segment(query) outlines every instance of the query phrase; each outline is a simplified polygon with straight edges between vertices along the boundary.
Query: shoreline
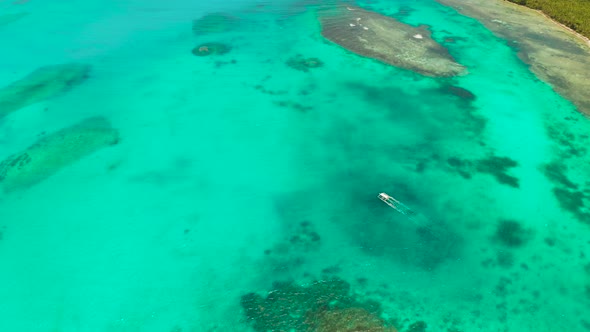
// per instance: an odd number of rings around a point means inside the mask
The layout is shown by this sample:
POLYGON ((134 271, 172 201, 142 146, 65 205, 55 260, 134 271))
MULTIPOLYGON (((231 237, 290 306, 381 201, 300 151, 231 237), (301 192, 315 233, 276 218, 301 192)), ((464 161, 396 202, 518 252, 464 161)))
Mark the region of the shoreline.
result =
POLYGON ((590 88, 590 39, 559 22, 538 10, 504 0, 435 0, 440 4, 457 10, 460 14, 470 17, 478 21, 494 34, 507 41, 514 41, 518 44, 517 55, 539 79, 549 84, 560 95, 574 104, 578 111, 590 119, 590 96, 587 92, 590 88))
POLYGON ((535 9, 521 5, 515 4, 516 6, 520 6, 537 12, 544 17, 555 24, 571 33, 577 37, 583 42, 587 44, 590 48, 590 38, 587 37, 571 28, 551 17, 542 11, 537 9, 535 9))

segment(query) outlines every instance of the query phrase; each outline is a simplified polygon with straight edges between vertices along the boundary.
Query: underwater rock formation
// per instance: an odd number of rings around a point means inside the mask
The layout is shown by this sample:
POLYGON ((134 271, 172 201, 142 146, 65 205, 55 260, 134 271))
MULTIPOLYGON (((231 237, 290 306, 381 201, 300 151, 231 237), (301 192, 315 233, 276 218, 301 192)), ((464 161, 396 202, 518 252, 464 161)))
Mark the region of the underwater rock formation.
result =
POLYGON ((201 35, 215 33, 221 33, 230 31, 234 29, 238 18, 232 16, 227 14, 221 13, 211 13, 193 21, 192 27, 193 33, 197 35, 201 35))
POLYGON ((350 284, 338 278, 327 280, 317 281, 305 286, 287 282, 275 282, 272 289, 266 297, 253 293, 246 294, 241 297, 241 304, 248 322, 252 324, 255 331, 263 332, 272 331, 285 331, 306 332, 310 331, 325 332, 350 332, 354 331, 373 332, 396 332, 395 328, 380 318, 381 308, 379 304, 371 301, 365 302, 360 301, 350 294, 350 284))
POLYGON ((16 110, 55 96, 65 91, 86 79, 90 70, 90 66, 82 64, 73 63, 41 67, 32 72, 23 78, 1 89, 0 90, 0 118, 1 118, 16 110))
POLYGON ((329 40, 356 54, 375 59, 394 66, 411 70, 429 76, 440 76, 445 77, 458 75, 466 72, 465 67, 457 63, 444 47, 431 38, 431 33, 425 27, 415 27, 400 22, 396 19, 363 9, 359 7, 341 5, 320 11, 319 18, 322 28, 322 35, 329 40))
POLYGON ((92 117, 42 138, 23 152, 10 156, 0 163, 0 187, 6 192, 29 187, 44 180, 68 165, 73 163, 85 156, 107 146, 117 144, 119 139, 118 131, 112 128, 108 120, 102 117, 92 117))
POLYGON ((290 58, 286 61, 286 65, 292 68, 300 71, 307 72, 313 68, 318 68, 323 66, 323 63, 320 59, 312 57, 310 58, 305 58, 299 54, 290 58))
POLYGON ((231 49, 230 46, 222 43, 214 42, 209 43, 205 43, 198 46, 193 49, 192 52, 194 55, 199 56, 220 55, 228 53, 231 49))

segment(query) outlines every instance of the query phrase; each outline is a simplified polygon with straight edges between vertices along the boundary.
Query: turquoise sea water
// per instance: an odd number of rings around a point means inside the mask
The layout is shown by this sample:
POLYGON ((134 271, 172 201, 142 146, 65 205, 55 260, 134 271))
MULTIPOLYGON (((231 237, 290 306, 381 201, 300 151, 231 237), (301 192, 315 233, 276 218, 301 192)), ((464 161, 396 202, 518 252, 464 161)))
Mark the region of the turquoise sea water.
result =
POLYGON ((354 296, 379 302, 383 318, 391 319, 400 331, 419 331, 421 320, 429 331, 590 331, 590 155, 590 121, 533 75, 504 40, 498 39, 479 23, 433 1, 373 1, 360 4, 413 25, 425 24, 470 74, 454 78, 430 78, 355 55, 322 38, 316 8, 333 4, 290 1, 257 2, 245 0, 224 3, 188 1, 74 1, 66 3, 33 0, 21 3, 0 1, 0 21, 0 87, 5 87, 43 66, 75 62, 92 66, 87 78, 64 92, 20 108, 0 119, 0 160, 25 150, 40 138, 91 117, 103 116, 119 131, 119 143, 89 154, 35 185, 0 194, 0 331, 68 332, 73 331, 251 331, 253 319, 244 313, 242 296, 252 292, 266 296, 277 281, 291 281, 300 286, 337 277, 349 283, 354 296), (194 34, 192 21, 218 11, 235 17, 227 31, 194 34), (388 192, 421 216, 411 221, 376 199, 379 192, 388 192), (232 46, 227 54, 198 57, 190 52, 196 45, 217 41, 232 46), (320 59, 324 66, 301 71, 286 64, 298 55, 320 59))

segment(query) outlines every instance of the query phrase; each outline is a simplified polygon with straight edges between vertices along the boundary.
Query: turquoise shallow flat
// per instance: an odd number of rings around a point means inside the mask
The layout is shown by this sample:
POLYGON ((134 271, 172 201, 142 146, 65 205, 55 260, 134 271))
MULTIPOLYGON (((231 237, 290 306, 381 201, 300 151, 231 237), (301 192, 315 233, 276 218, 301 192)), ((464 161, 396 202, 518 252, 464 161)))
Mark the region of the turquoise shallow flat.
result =
POLYGON ((0 24, 0 286, 0 331, 73 332, 314 331, 318 332, 585 331, 590 327, 590 186, 590 120, 533 73, 519 57, 515 42, 495 36, 483 24, 433 0, 357 1, 187 1, 94 0, 61 2, 34 0, 26 2, 0 1, 1 15, 19 15, 0 24), (337 27, 338 44, 322 34, 322 15, 347 7, 364 11, 352 34, 337 27), (411 40, 392 46, 389 38, 369 38, 371 30, 402 25, 411 40), (446 65, 461 68, 461 75, 432 75, 430 61, 441 61, 442 49, 446 65), (365 53, 373 50, 407 58, 388 62, 365 53), (395 24, 357 25, 372 17, 390 17, 395 24), (428 40, 433 49, 399 47, 428 40), (349 47, 349 36, 364 52, 349 47))

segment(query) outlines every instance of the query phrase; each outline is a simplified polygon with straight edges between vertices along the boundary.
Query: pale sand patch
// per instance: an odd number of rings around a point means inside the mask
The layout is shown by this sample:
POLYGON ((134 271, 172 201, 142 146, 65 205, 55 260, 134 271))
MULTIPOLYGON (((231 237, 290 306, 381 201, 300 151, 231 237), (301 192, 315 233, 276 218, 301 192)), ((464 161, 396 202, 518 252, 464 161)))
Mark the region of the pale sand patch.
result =
POLYGON ((487 28, 500 37, 516 44, 519 50, 518 54, 521 60, 528 64, 535 75, 552 86, 556 92, 573 102, 581 113, 590 116, 590 64, 590 40, 574 32, 570 29, 554 21, 539 11, 505 1, 495 0, 436 0, 441 4, 455 8, 461 13, 479 20, 487 28))

